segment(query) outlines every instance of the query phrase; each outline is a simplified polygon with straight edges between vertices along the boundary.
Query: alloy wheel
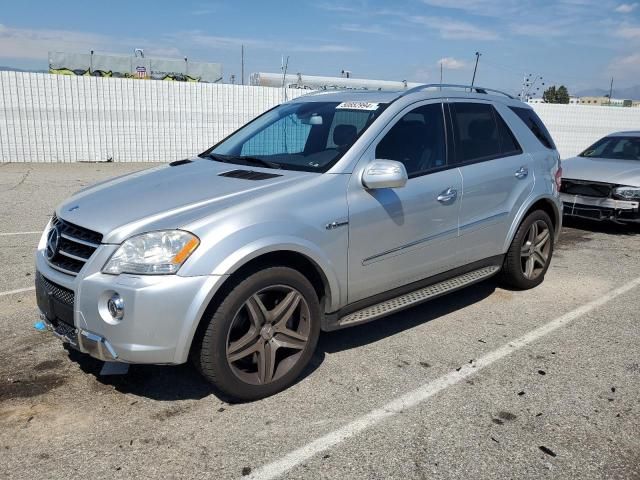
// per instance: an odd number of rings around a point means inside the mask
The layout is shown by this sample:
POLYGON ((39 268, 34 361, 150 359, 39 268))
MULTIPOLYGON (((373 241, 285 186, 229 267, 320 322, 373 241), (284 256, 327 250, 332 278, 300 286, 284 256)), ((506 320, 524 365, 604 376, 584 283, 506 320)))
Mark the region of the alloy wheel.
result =
POLYGON ((296 365, 308 343, 311 327, 309 306, 303 296, 292 287, 281 285, 274 285, 256 292, 247 299, 236 314, 231 324, 227 338, 226 356, 228 364, 235 375, 244 382, 256 385, 268 384, 282 377, 296 365))
POLYGON ((535 279, 543 273, 548 262, 551 249, 551 232, 549 226, 542 220, 536 220, 529 228, 525 236, 521 249, 521 263, 522 271, 525 277, 530 280, 535 279))

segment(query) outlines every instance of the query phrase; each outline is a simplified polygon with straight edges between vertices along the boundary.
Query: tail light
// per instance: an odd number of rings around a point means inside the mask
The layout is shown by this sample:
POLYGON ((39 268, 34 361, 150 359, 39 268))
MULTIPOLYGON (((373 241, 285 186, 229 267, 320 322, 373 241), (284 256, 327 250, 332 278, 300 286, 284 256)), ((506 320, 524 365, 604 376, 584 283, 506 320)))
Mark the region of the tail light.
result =
POLYGON ((557 170, 555 174, 555 182, 557 191, 559 192, 561 187, 562 178, 562 174, 563 170, 561 165, 559 161, 559 165, 557 170))

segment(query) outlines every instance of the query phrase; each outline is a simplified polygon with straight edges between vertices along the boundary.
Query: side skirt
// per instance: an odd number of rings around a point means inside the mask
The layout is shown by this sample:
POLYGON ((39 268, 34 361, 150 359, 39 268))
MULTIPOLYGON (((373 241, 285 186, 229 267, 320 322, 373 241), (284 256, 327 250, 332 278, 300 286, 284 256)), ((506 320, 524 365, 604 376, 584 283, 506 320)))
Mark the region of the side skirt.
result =
POLYGON ((330 331, 358 325, 384 317, 419 304, 439 297, 492 277, 501 270, 504 257, 500 255, 443 273, 348 305, 337 312, 325 315, 322 330, 330 331))

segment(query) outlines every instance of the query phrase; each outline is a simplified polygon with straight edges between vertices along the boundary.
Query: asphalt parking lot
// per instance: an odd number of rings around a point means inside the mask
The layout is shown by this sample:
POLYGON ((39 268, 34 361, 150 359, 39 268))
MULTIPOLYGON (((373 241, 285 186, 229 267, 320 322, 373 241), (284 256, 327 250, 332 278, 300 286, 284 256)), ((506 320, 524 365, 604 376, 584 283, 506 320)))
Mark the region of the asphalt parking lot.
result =
POLYGON ((57 203, 81 187, 97 180, 152 166, 141 164, 74 164, 62 165, 0 164, 0 370, 0 478, 288 478, 628 478, 640 477, 640 228, 582 223, 565 226, 544 284, 527 292, 504 290, 492 280, 368 325, 323 335, 311 367, 295 386, 273 397, 253 403, 230 405, 219 399, 191 367, 132 366, 127 376, 99 376, 100 363, 66 351, 53 336, 34 330, 37 309, 32 289, 34 272, 32 255, 41 231, 57 203))

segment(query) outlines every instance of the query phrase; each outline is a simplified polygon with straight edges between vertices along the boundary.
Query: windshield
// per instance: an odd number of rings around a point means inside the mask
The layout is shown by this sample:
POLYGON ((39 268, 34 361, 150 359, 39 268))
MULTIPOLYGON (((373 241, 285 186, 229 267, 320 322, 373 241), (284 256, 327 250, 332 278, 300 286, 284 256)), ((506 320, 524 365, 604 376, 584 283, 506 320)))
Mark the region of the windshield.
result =
POLYGON ((640 137, 632 137, 616 136, 614 137, 606 137, 600 140, 580 154, 581 157, 592 157, 612 159, 633 160, 640 160, 640 137))
POLYGON ((217 161, 274 168, 320 172, 326 172, 353 144, 357 139, 380 114, 387 104, 363 102, 297 102, 279 106, 267 112, 246 125, 218 144, 200 155, 217 161))

